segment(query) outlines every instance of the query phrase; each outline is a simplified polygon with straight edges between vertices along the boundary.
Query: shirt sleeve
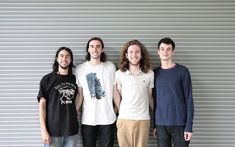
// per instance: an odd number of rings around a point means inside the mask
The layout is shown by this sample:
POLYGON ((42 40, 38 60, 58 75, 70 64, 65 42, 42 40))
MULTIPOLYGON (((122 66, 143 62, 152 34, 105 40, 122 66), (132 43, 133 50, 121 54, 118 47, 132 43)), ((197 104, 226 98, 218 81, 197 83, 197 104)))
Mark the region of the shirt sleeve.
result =
POLYGON ((149 88, 154 88, 154 74, 152 70, 150 70, 150 79, 149 88))
POLYGON ((193 127, 194 110, 194 105, 192 92, 192 88, 191 77, 189 71, 187 70, 186 74, 185 72, 184 81, 184 91, 186 99, 186 104, 187 118, 185 127, 185 131, 188 132, 193 132, 192 126, 193 127))
POLYGON ((38 103, 39 102, 41 97, 44 97, 47 101, 47 96, 44 95, 46 95, 45 88, 46 90, 45 86, 46 87, 45 81, 45 77, 43 77, 40 82, 39 86, 39 90, 37 98, 38 103))
POLYGON ((111 61, 111 66, 112 64, 111 69, 112 78, 113 80, 112 79, 113 83, 111 84, 116 85, 115 78, 116 67, 111 61))
POLYGON ((119 70, 115 72, 115 78, 114 82, 117 86, 117 88, 120 92, 121 89, 121 85, 120 76, 120 70, 119 70))
POLYGON ((80 66, 77 66, 75 70, 76 83, 78 87, 82 87, 80 81, 79 82, 80 74, 80 66))

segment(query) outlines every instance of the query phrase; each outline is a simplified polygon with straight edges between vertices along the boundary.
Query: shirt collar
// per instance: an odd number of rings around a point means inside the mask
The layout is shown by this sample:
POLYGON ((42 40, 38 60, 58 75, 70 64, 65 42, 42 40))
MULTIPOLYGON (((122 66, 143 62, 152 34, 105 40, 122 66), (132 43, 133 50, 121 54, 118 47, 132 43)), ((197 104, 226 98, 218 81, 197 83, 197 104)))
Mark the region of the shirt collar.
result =
POLYGON ((126 74, 129 75, 135 76, 143 74, 142 70, 140 70, 136 73, 134 74, 132 73, 128 70, 126 70, 126 74))

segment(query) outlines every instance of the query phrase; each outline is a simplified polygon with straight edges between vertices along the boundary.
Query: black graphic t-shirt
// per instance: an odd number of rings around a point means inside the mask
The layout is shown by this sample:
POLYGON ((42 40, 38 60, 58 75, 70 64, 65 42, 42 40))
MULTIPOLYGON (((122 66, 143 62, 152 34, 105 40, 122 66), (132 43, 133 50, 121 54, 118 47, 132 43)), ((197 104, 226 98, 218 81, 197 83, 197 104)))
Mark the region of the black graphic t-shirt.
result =
POLYGON ((76 80, 74 75, 59 75, 55 73, 51 73, 44 76, 41 81, 38 96, 38 102, 42 96, 46 99, 47 106, 46 109, 47 109, 46 120, 47 129, 51 136, 57 137, 62 136, 70 136, 74 135, 78 133, 78 127, 77 114, 75 104, 75 100, 78 90, 78 88, 76 84, 76 80))

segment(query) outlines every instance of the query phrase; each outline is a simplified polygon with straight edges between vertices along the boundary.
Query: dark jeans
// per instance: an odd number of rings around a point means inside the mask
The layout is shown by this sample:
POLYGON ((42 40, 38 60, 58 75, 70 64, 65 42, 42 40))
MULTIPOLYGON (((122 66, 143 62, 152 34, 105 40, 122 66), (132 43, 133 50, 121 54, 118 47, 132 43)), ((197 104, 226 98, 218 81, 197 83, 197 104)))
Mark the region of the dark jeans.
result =
POLYGON ((184 136, 184 127, 178 126, 156 126, 157 130, 157 137, 158 147, 172 147, 172 142, 173 140, 174 147, 188 147, 189 145, 189 141, 185 141, 184 136))
POLYGON ((82 125, 82 138, 84 147, 96 147, 96 142, 98 135, 99 137, 99 141, 100 147, 113 147, 114 141, 114 124, 110 124, 112 125, 100 125, 94 126, 86 125, 82 125))

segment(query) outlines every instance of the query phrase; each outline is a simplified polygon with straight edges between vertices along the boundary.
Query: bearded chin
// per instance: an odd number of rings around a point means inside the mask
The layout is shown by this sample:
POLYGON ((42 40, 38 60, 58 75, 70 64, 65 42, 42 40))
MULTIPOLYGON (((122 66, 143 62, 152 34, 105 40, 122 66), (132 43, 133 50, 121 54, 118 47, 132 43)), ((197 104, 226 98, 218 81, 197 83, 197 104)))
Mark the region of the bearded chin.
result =
POLYGON ((68 69, 69 66, 63 66, 59 65, 60 67, 60 68, 64 69, 68 69))

